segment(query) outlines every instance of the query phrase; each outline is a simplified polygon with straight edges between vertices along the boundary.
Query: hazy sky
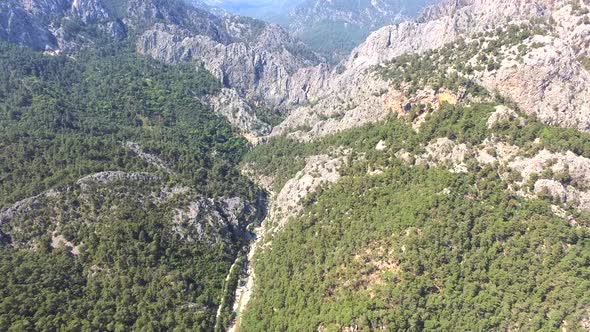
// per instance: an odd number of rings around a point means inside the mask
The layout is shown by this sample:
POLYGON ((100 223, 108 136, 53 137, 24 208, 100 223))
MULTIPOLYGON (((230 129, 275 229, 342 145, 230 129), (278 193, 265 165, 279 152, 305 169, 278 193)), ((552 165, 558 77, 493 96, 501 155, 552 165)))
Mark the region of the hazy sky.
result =
POLYGON ((228 11, 243 15, 255 17, 272 21, 277 17, 283 15, 289 11, 289 10, 305 0, 204 0, 210 5, 217 7, 224 8, 228 11))
POLYGON ((292 1, 286 0, 207 0, 205 1, 213 5, 224 6, 239 6, 246 5, 244 6, 263 7, 271 7, 273 6, 280 7, 287 4, 291 4, 301 2, 301 0, 290 0, 292 1))
POLYGON ((207 0, 207 2, 214 4, 218 4, 239 5, 243 4, 254 5, 280 5, 291 1, 281 0, 207 0))

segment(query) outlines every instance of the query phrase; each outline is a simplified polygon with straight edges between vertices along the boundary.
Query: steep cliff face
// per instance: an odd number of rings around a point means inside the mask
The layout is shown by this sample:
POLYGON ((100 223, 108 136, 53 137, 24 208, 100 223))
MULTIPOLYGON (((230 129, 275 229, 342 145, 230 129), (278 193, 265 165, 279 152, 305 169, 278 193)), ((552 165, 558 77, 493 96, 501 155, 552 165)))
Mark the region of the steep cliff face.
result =
POLYGON ((126 31, 122 23, 116 20, 101 0, 11 0, 0 5, 0 37, 10 42, 20 44, 38 51, 63 52, 74 52, 85 46, 89 46, 98 35, 82 31, 82 27, 92 25, 96 28, 96 33, 118 39, 124 38, 126 31))
POLYGON ((556 25, 562 27, 559 31, 560 37, 565 38, 571 34, 581 23, 571 5, 571 1, 564 0, 556 1, 541 0, 527 1, 523 0, 509 1, 487 0, 447 0, 438 5, 428 7, 420 17, 414 22, 406 22, 396 25, 386 27, 372 34, 365 43, 356 48, 344 64, 345 68, 353 68, 358 71, 391 59, 402 54, 421 52, 441 47, 460 38, 464 38, 508 24, 517 24, 522 22, 556 20, 556 25), (576 27, 571 26, 574 21, 576 27), (570 16, 566 14, 569 10, 570 16))
POLYGON ((169 63, 189 62, 196 61, 213 73, 228 88, 233 88, 249 100, 255 103, 276 106, 291 103, 292 78, 300 69, 313 66, 319 63, 319 59, 303 45, 291 37, 277 26, 256 22, 257 26, 247 25, 234 17, 226 16, 223 23, 231 33, 233 39, 228 42, 214 39, 209 36, 196 34, 175 25, 156 24, 141 35, 138 40, 138 50, 142 53, 169 63))
MULTIPOLYGON (((416 17, 424 6, 436 2, 432 0, 334 0, 252 1, 219 0, 221 1, 208 1, 209 4, 222 7, 228 11, 234 13, 258 18, 282 25, 291 33, 300 38, 315 51, 327 58, 330 63, 335 64, 349 55, 350 51, 364 40, 365 40, 369 33, 386 25, 397 23, 407 19, 416 17)), ((194 1, 187 0, 190 4, 194 1)))
MULTIPOLYGON (((496 91, 513 101, 528 114, 533 114, 546 123, 563 127, 571 127, 590 132, 590 74, 578 62, 574 50, 562 39, 549 36, 535 36, 523 44, 532 48, 520 62, 508 57, 501 62, 496 70, 487 70, 475 75, 475 79, 491 91, 496 91)), ((516 45, 505 53, 516 52, 516 45)))
POLYGON ((22 8, 17 6, 14 2, 4 2, 0 4, 0 38, 9 42, 22 44, 39 51, 49 50, 53 50, 57 48, 57 41, 54 35, 36 19, 33 15, 22 8))

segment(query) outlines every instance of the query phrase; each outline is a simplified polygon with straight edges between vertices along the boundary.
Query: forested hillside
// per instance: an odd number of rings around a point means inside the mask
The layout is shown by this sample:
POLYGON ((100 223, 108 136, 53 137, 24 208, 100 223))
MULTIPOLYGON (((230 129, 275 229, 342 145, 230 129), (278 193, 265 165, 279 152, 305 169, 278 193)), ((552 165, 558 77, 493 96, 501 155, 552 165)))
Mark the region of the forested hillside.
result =
POLYGON ((167 66, 137 55, 127 44, 110 44, 78 54, 76 58, 45 56, 23 48, 2 43, 0 47, 0 121, 4 129, 0 132, 1 232, 0 264, 1 276, 0 331, 49 330, 211 330, 215 323, 216 313, 230 266, 247 242, 245 227, 256 219, 257 190, 235 168, 248 144, 219 117, 199 101, 200 96, 217 93, 220 84, 204 70, 189 66, 167 66))
MULTIPOLYGON (((489 118, 495 113, 496 102, 466 106, 443 104, 439 110, 429 114, 417 133, 411 126, 416 115, 389 119, 384 123, 367 126, 306 144, 279 137, 252 151, 246 161, 251 168, 273 178, 278 189, 290 187, 283 179, 321 178, 319 170, 298 174, 310 156, 324 154, 347 161, 338 171, 342 177, 335 185, 327 183, 300 199, 304 212, 290 219, 280 231, 268 235, 255 262, 256 290, 242 321, 244 331, 300 331, 304 330, 341 331, 348 329, 406 331, 558 330, 567 324, 569 331, 582 331, 590 303, 590 215, 570 204, 566 217, 555 215, 555 205, 562 201, 546 191, 539 200, 519 193, 528 191, 538 178, 559 178, 564 184, 573 181, 568 172, 560 175, 545 172, 537 178, 524 179, 501 161, 502 147, 477 148, 490 143, 490 136, 517 146, 523 155, 534 155, 543 148, 555 152, 569 150, 588 156, 590 137, 575 130, 565 131, 545 126, 531 118, 520 124, 512 119, 488 127, 489 118), (429 144, 449 137, 456 144, 471 149, 457 165, 459 149, 429 144), (498 162, 482 162, 481 153, 497 156, 498 162), (276 158, 265 158, 270 152, 276 158)), ((280 221, 273 219, 268 227, 280 221)))
POLYGON ((167 66, 136 55, 128 47, 113 45, 83 54, 76 61, 63 57, 49 57, 40 55, 19 47, 2 44, 1 61, 3 66, 1 91, 2 99, 2 167, 3 172, 2 205, 33 195, 56 185, 62 185, 87 174, 105 170, 134 170, 147 169, 143 163, 124 147, 125 142, 132 141, 140 144, 146 152, 154 153, 164 159, 178 175, 178 181, 200 187, 203 193, 221 195, 245 190, 233 165, 246 149, 246 143, 219 117, 212 113, 208 107, 200 103, 199 96, 217 91, 220 85, 205 70, 195 70, 193 66, 167 66))

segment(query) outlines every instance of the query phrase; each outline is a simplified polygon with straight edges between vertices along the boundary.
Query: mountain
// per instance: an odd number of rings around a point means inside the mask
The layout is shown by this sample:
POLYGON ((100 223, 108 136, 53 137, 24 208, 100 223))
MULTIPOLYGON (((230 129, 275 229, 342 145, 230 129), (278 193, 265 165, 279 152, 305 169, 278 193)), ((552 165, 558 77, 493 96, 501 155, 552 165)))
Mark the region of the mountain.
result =
POLYGON ((130 0, 122 2, 114 1, 22 1, 13 0, 3 4, 0 33, 7 40, 41 51, 63 54, 73 54, 82 49, 91 48, 105 40, 117 40, 135 43, 138 52, 171 64, 182 63, 194 63, 204 67, 215 75, 224 85, 223 97, 213 101, 216 111, 227 116, 233 124, 238 126, 248 134, 261 135, 268 134, 270 127, 254 115, 256 109, 270 109, 269 114, 274 114, 285 105, 295 103, 304 98, 304 91, 297 92, 292 86, 303 83, 292 81, 292 76, 299 71, 314 72, 313 66, 322 66, 322 59, 299 41, 277 26, 250 18, 231 15, 216 16, 200 8, 187 5, 180 1, 150 1, 130 0))
POLYGON ((285 1, 287 0, 209 0, 205 2, 211 6, 222 8, 230 12, 241 15, 253 17, 260 19, 274 21, 282 17, 296 6, 300 4, 304 0, 285 1))
POLYGON ((330 57, 334 63, 349 55, 350 51, 365 39, 371 32, 384 26, 400 22, 416 16, 426 6, 434 2, 430 0, 411 1, 397 0, 361 0, 307 0, 291 11, 288 26, 290 31, 300 38, 315 50, 330 57))
POLYGON ((448 80, 446 70, 462 80, 474 82, 511 100, 526 113, 535 115, 545 123, 588 130, 590 101, 586 98, 589 87, 587 66, 588 50, 588 26, 584 7, 574 10, 562 3, 543 1, 513 1, 505 3, 490 1, 448 1, 426 11, 418 20, 385 27, 376 31, 330 74, 321 88, 309 87, 310 91, 315 91, 315 96, 309 96, 317 102, 296 109, 272 134, 277 135, 289 132, 292 137, 322 136, 365 123, 382 120, 397 109, 392 104, 406 104, 414 99, 419 99, 431 94, 428 89, 434 87, 434 95, 442 91, 440 81, 448 80), (399 80, 410 80, 417 75, 432 75, 436 80, 424 80, 412 86, 427 88, 425 92, 411 89, 410 95, 393 88, 390 83, 374 73, 391 61, 394 67, 407 55, 424 53, 419 62, 425 68, 417 68, 415 62, 405 71, 397 71, 396 84, 404 86, 399 80), (311 126, 311 130, 292 130, 311 126), (342 105, 343 100, 348 101, 346 106, 342 105), (530 22, 536 19, 542 22, 530 22))
POLYGON ((264 213, 263 194, 239 173, 237 164, 247 149, 247 142, 221 118, 199 100, 202 95, 218 93, 221 85, 205 70, 186 65, 171 67, 143 57, 125 44, 101 44, 99 49, 79 52, 73 57, 45 55, 2 42, 0 46, 1 61, 3 68, 0 109, 1 137, 0 264, 3 295, 0 330, 77 329, 101 330, 130 329, 193 329, 212 330, 217 322, 229 317, 225 303, 227 279, 234 264, 239 266, 250 236, 248 225, 259 223, 264 213))
POLYGON ((189 32, 222 42, 234 41, 217 17, 203 11, 188 9, 176 2, 149 2, 55 1, 3 2, 0 6, 1 27, 0 56, 1 67, 0 122, 3 128, 0 139, 0 257, 2 304, 0 311, 0 330, 183 330, 214 330, 216 325, 226 326, 231 314, 231 299, 251 236, 250 228, 259 223, 265 214, 265 194, 240 173, 238 164, 249 146, 238 131, 206 104, 206 100, 223 93, 223 84, 199 64, 166 65, 137 52, 137 35, 156 24, 180 24, 189 32))
MULTIPOLYGON (((166 0, 11 0, 0 4, 0 55, 0 143, 0 330, 44 330, 353 331, 590 330, 590 52, 590 2, 565 0, 446 0, 425 9, 416 19, 378 28, 336 65, 331 65, 279 26, 225 12, 203 3, 166 0)), ((345 11, 380 4, 357 2, 329 9, 345 11)), ((371 9, 344 19, 364 24, 362 17, 378 18, 371 9)), ((324 18, 321 10, 307 18, 324 18)))
POLYGON ((310 104, 294 108, 266 142, 247 154, 243 167, 252 179, 271 192, 272 201, 255 250, 248 286, 241 290, 238 325, 245 330, 307 330, 332 331, 383 330, 560 330, 585 331, 590 330, 590 286, 587 282, 590 232, 588 177, 590 166, 588 34, 590 6, 589 2, 468 0, 446 1, 427 9, 417 20, 385 27, 373 33, 329 74, 320 90, 310 86, 310 104))
POLYGON ((404 0, 360 0, 313 0, 283 1, 222 0, 208 1, 207 4, 236 14, 250 16, 282 25, 292 34, 301 39, 315 51, 327 58, 333 65, 345 57, 373 31, 386 25, 396 23, 417 16, 424 7, 435 2, 431 0, 410 1, 404 0))

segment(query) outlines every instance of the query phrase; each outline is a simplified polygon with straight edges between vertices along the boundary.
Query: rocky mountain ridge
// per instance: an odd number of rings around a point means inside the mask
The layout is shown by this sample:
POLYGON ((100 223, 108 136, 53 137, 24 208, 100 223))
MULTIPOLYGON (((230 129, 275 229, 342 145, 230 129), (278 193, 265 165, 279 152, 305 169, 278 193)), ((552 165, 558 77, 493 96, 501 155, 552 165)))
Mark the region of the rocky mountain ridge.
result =
POLYGON ((389 88, 379 75, 374 75, 374 68, 404 55, 413 54, 418 57, 445 49, 446 54, 453 54, 453 48, 460 48, 463 43, 477 43, 481 38, 480 52, 473 52, 471 58, 459 63, 446 65, 442 75, 454 73, 511 99, 528 114, 534 114, 547 123, 589 130, 590 105, 587 99, 590 83, 588 73, 581 60, 586 58, 590 44, 588 39, 590 26, 587 2, 575 3, 568 1, 510 1, 474 0, 470 1, 445 1, 426 10, 419 20, 386 27, 374 33, 334 70, 318 88, 310 86, 312 104, 295 109, 283 124, 275 128, 272 134, 277 135, 294 132, 292 135, 316 137, 354 126, 383 119, 390 110, 391 97, 397 93, 394 89, 389 88), (516 43, 497 45, 497 35, 517 24, 527 25, 531 31, 527 37, 516 43), (348 120, 355 112, 368 115, 361 122, 348 120), (373 105, 370 111, 360 110, 367 105, 373 105), (318 118, 317 114, 323 114, 332 119, 318 118), (471 72, 465 72, 465 65, 470 68, 471 72))
POLYGON ((544 38, 534 37, 502 50, 504 58, 524 47, 528 50, 523 63, 499 59, 500 67, 460 74, 493 91, 497 90, 504 96, 512 99, 527 113, 537 115, 546 122, 569 127, 588 128, 587 115, 589 102, 586 98, 589 87, 587 70, 581 65, 581 59, 587 58, 590 40, 587 18, 588 3, 566 1, 516 1, 506 2, 487 0, 444 1, 425 10, 417 20, 383 28, 373 34, 336 68, 332 69, 313 53, 279 27, 254 20, 231 15, 215 16, 200 9, 179 4, 160 5, 150 1, 127 1, 122 14, 98 0, 88 1, 11 1, 11 7, 3 12, 6 22, 0 32, 5 39, 48 51, 71 51, 90 40, 70 32, 67 22, 95 23, 99 32, 122 39, 130 31, 137 31, 137 51, 167 63, 191 62, 200 64, 213 73, 226 87, 236 91, 220 97, 225 101, 214 103, 215 108, 255 142, 269 134, 269 125, 262 123, 256 114, 259 108, 279 109, 291 114, 284 123, 274 129, 273 136, 311 127, 319 126, 313 131, 327 134, 357 124, 383 119, 388 110, 384 101, 396 92, 385 93, 386 84, 370 73, 371 68, 405 54, 416 54, 441 49, 453 43, 477 39, 477 35, 513 24, 537 22, 549 31, 544 38), (325 119, 313 114, 325 114, 331 119, 325 119), (332 129, 320 129, 329 124, 332 129))
MULTIPOLYGON (((319 73, 319 80, 328 71, 321 58, 278 26, 250 18, 227 14, 216 16, 202 9, 176 1, 131 0, 120 2, 96 0, 11 0, 0 5, 0 37, 5 40, 52 54, 73 54, 83 48, 90 47, 100 40, 119 40, 127 38, 136 42, 138 52, 168 63, 190 62, 208 69, 227 89, 234 89, 237 93, 232 93, 233 104, 249 105, 238 112, 253 120, 239 128, 246 132, 260 127, 252 109, 261 107, 282 108, 307 99, 306 87, 310 78, 319 73)), ((252 133, 259 136, 268 133, 263 129, 252 133)), ((219 113, 226 114, 230 111, 218 109, 219 113)))
MULTIPOLYGON (((305 247, 311 258, 279 259, 297 247, 306 246, 318 238, 325 242, 324 230, 335 230, 332 239, 352 236, 339 247, 330 242, 328 252, 351 246, 361 234, 371 234, 378 230, 366 231, 378 222, 372 213, 407 204, 407 197, 422 194, 423 188, 412 194, 405 192, 399 205, 392 203, 391 189, 379 195, 380 182, 391 177, 406 165, 413 170, 441 171, 474 180, 475 184, 466 192, 450 186, 437 189, 433 197, 458 197, 463 201, 479 202, 488 188, 485 178, 501 184, 498 191, 518 201, 548 204, 545 214, 557 220, 550 222, 584 234, 588 232, 587 215, 590 208, 587 173, 590 164, 586 132, 590 131, 589 70, 584 60, 588 51, 589 3, 565 1, 475 1, 446 1, 425 11, 418 20, 384 28, 374 33, 320 83, 321 88, 309 84, 308 103, 293 109, 288 117, 272 131, 268 143, 271 147, 258 146, 261 151, 276 153, 277 158, 265 159, 246 165, 247 172, 274 193, 269 216, 266 222, 244 294, 246 304, 236 308, 243 326, 252 329, 319 325, 318 330, 350 331, 374 324, 366 321, 380 310, 372 306, 392 294, 378 290, 395 288, 403 280, 400 263, 417 242, 398 244, 397 259, 392 253, 396 244, 387 243, 392 235, 388 227, 381 243, 372 239, 348 256, 360 260, 360 267, 338 261, 341 251, 337 254, 333 265, 314 255, 319 245, 305 247), (289 283, 288 290, 310 283, 301 277, 303 260, 314 266, 308 276, 323 275, 318 284, 332 277, 318 297, 318 314, 296 308, 292 297, 271 293, 279 284, 274 282, 279 274, 289 283), (322 311, 325 306, 345 302, 352 293, 366 299, 366 314, 358 314, 352 320, 322 311), (346 156, 328 157, 327 151, 342 150, 341 144, 351 148, 346 156), (338 194, 353 186, 356 181, 360 189, 347 196, 338 194), (267 320, 265 312, 270 305, 275 315, 267 320), (281 275, 278 260, 289 267, 281 275), (315 229, 299 239, 297 235, 309 228, 315 229), (366 196, 365 205, 350 207, 366 196), (360 221, 354 232, 349 220, 360 221), (301 314, 299 326, 291 318, 301 314), (339 206, 343 212, 337 216, 333 210, 339 206), (277 177, 285 178, 276 188, 277 177), (455 129, 447 127, 448 123, 455 123, 455 129), (351 270, 363 272, 349 276, 351 270), (309 317, 316 317, 316 321, 309 323, 309 317)), ((588 329, 588 302, 583 300, 577 306, 579 313, 553 324, 565 330, 588 329)), ((439 228, 429 235, 426 230, 435 216, 424 225, 400 230, 401 238, 415 236, 431 243, 438 235, 439 228)), ((396 218, 393 212, 383 214, 392 227, 414 219, 414 214, 396 218)), ((434 297, 444 296, 447 285, 434 278, 434 297)), ((408 180, 403 176, 382 188, 402 187, 408 180)), ((510 317, 503 324, 513 327, 528 324, 510 317)), ((484 215, 490 215, 499 208, 495 200, 484 215)), ((400 306, 393 300, 393 306, 383 311, 390 313, 400 306)), ((403 329, 392 322, 388 329, 403 329)))

